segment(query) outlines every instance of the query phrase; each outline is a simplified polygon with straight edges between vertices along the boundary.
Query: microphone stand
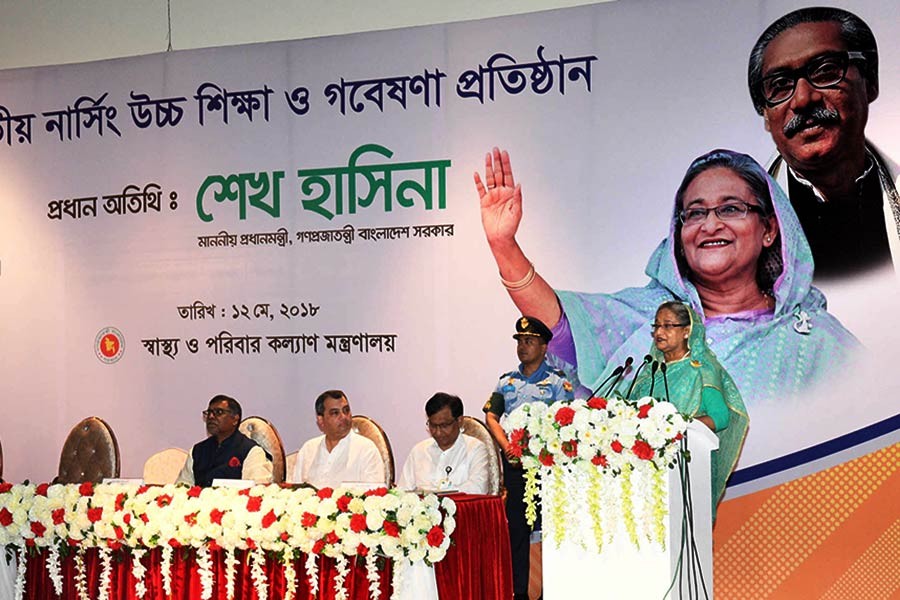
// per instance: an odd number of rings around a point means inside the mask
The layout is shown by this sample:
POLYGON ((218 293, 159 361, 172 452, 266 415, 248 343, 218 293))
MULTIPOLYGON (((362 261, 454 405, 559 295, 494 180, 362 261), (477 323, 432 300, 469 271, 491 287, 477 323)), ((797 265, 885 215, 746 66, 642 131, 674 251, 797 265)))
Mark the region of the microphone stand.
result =
POLYGON ((630 398, 632 392, 637 380, 639 374, 643 367, 653 361, 652 355, 647 354, 644 358, 642 363, 635 372, 633 379, 626 395, 626 398, 630 398))

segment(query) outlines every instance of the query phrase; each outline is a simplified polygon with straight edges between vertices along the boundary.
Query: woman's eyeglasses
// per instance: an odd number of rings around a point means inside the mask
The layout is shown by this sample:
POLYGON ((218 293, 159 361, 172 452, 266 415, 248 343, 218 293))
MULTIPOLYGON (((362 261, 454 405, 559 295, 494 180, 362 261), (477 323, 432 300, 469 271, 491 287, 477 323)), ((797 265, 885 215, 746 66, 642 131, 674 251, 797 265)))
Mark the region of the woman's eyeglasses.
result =
POLYGON ((675 328, 684 327, 688 326, 688 323, 653 323, 650 328, 654 331, 661 329, 669 331, 675 328))
POLYGON ((678 216, 680 221, 687 226, 694 226, 705 222, 709 213, 713 212, 719 220, 727 221, 730 220, 737 220, 745 218, 749 212, 755 212, 760 214, 764 214, 764 210, 759 206, 743 202, 737 201, 723 204, 713 208, 697 207, 690 207, 681 211, 678 216))

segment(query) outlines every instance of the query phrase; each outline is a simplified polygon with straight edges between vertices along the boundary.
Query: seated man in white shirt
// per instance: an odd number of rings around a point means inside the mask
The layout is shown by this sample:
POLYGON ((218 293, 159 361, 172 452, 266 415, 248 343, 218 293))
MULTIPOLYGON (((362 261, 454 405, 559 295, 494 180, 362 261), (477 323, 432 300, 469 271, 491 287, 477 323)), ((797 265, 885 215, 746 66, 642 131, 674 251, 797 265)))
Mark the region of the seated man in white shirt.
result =
POLYGON ((385 485, 385 467, 377 447, 371 440, 352 431, 352 417, 348 400, 341 390, 328 390, 319 395, 315 403, 317 425, 323 434, 304 443, 299 451, 296 464, 290 480, 295 483, 308 483, 318 488, 327 487, 337 487, 344 483, 365 483, 385 485))
POLYGON ((224 395, 217 395, 210 400, 207 410, 202 411, 208 437, 193 447, 176 482, 209 487, 214 479, 236 479, 251 480, 261 484, 271 483, 273 478, 273 466, 270 458, 263 448, 238 430, 242 415, 241 405, 234 399, 224 395))
POLYGON ((464 411, 463 404, 459 397, 440 392, 432 396, 425 405, 426 421, 431 437, 414 446, 405 463, 397 487, 408 490, 419 489, 433 491, 453 490, 473 494, 487 494, 489 485, 488 452, 483 442, 471 436, 461 435, 460 421, 464 411))

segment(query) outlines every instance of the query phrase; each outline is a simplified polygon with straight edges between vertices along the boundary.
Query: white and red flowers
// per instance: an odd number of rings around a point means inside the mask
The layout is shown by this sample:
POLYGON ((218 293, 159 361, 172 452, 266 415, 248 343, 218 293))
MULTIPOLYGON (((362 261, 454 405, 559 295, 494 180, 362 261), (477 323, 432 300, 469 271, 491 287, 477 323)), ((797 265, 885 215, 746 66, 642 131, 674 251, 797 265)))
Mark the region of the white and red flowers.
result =
POLYGON ((0 485, 0 490, 0 546, 49 548, 67 545, 81 549, 94 547, 112 550, 127 547, 138 549, 193 547, 208 550, 218 549, 283 552, 289 557, 296 551, 333 557, 380 555, 400 562, 437 562, 444 558, 455 526, 453 500, 384 489, 362 492, 343 489, 322 489, 257 486, 250 489, 182 487, 170 485, 158 487, 113 484, 51 485, 0 485))
POLYGON ((621 398, 595 398, 587 400, 561 401, 548 405, 541 403, 525 404, 500 420, 510 439, 511 455, 520 457, 526 469, 568 465, 579 468, 598 468, 618 475, 626 466, 637 467, 643 462, 650 462, 658 468, 664 469, 673 464, 686 424, 674 405, 647 397, 636 401, 625 400, 621 398))
POLYGON ((674 405, 647 397, 634 401, 615 397, 605 398, 594 397, 587 400, 561 401, 549 405, 537 402, 525 404, 500 420, 510 440, 510 455, 520 459, 525 470, 526 517, 532 522, 536 517, 538 496, 542 500, 545 513, 551 507, 549 517, 544 520, 545 533, 553 540, 571 539, 585 548, 599 549, 610 540, 619 523, 623 523, 629 537, 636 545, 640 539, 650 539, 663 544, 663 521, 666 511, 663 501, 663 473, 676 462, 686 424, 674 405))

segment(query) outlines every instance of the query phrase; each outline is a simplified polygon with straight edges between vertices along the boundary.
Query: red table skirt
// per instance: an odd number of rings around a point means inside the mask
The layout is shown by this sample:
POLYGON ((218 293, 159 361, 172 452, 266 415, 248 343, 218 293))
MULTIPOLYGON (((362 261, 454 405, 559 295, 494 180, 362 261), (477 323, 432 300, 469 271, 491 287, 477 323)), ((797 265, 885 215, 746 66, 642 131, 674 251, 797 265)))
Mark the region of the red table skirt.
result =
POLYGON ((443 560, 434 565, 439 595, 442 600, 509 600, 513 595, 511 557, 509 536, 503 499, 498 496, 452 495, 457 507, 457 528, 452 537, 454 543, 443 560))
MULTIPOLYGON (((440 599, 453 600, 507 600, 512 597, 512 583, 509 541, 502 498, 493 496, 458 495, 453 497, 457 505, 457 528, 451 538, 453 542, 445 558, 434 566, 440 599)), ((28 558, 25 598, 39 600, 78 600, 75 585, 75 561, 71 555, 60 562, 64 586, 62 596, 56 597, 46 566, 46 553, 28 558)), ((191 551, 174 550, 172 561, 172 599, 194 600, 200 598, 201 586, 197 566, 191 551)), ((113 558, 110 592, 111 600, 137 600, 130 556, 118 551, 113 558)), ((144 600, 164 600, 160 550, 148 552, 143 561, 147 570, 144 579, 147 591, 144 600)), ((369 584, 364 563, 352 561, 344 586, 349 600, 365 600, 369 598, 369 584)), ((239 600, 257 600, 248 561, 241 560, 235 568, 234 581, 234 599, 239 600)), ((336 573, 334 559, 319 557, 319 589, 315 598, 326 600, 334 599, 334 580, 336 573)), ((265 571, 269 582, 268 598, 284 598, 285 582, 283 567, 277 560, 270 559, 266 561, 265 571)), ((101 563, 96 550, 89 550, 85 556, 86 579, 90 598, 98 598, 101 563)), ((221 550, 211 553, 214 575, 214 599, 226 599, 226 583, 224 559, 221 550)), ((295 562, 297 599, 304 600, 310 598, 309 587, 304 566, 305 558, 295 562)), ((391 594, 389 561, 382 561, 380 572, 380 598, 387 600, 391 594)))
MULTIPOLYGON (((61 562, 63 595, 56 597, 46 566, 46 553, 29 558, 26 576, 26 598, 40 600, 79 600, 75 584, 75 560, 71 555, 61 562)), ((197 565, 192 552, 175 550, 172 557, 171 582, 172 599, 194 600, 201 598, 201 584, 197 565)), ((137 600, 131 557, 124 553, 114 553, 109 598, 116 600, 137 600)), ((161 552, 157 548, 144 557, 146 594, 144 600, 165 599, 161 566, 161 552)), ((367 600, 369 596, 365 565, 353 562, 344 584, 349 600, 367 600)), ((248 560, 240 560, 234 572, 234 600, 256 600, 258 596, 254 587, 248 560)), ((335 563, 333 559, 319 557, 319 589, 315 599, 334 599, 335 563)), ((85 552, 85 569, 89 598, 98 598, 102 566, 96 549, 85 552)), ((285 594, 285 579, 282 565, 277 560, 267 559, 265 568, 268 584, 268 598, 283 598, 285 594)), ((225 599, 227 582, 223 552, 215 551, 211 553, 214 577, 214 598, 225 599)), ((294 563, 296 574, 296 598, 303 600, 310 598, 309 586, 304 567, 305 557, 294 563)), ((390 598, 390 565, 387 561, 379 571, 381 575, 380 599, 390 598)))

